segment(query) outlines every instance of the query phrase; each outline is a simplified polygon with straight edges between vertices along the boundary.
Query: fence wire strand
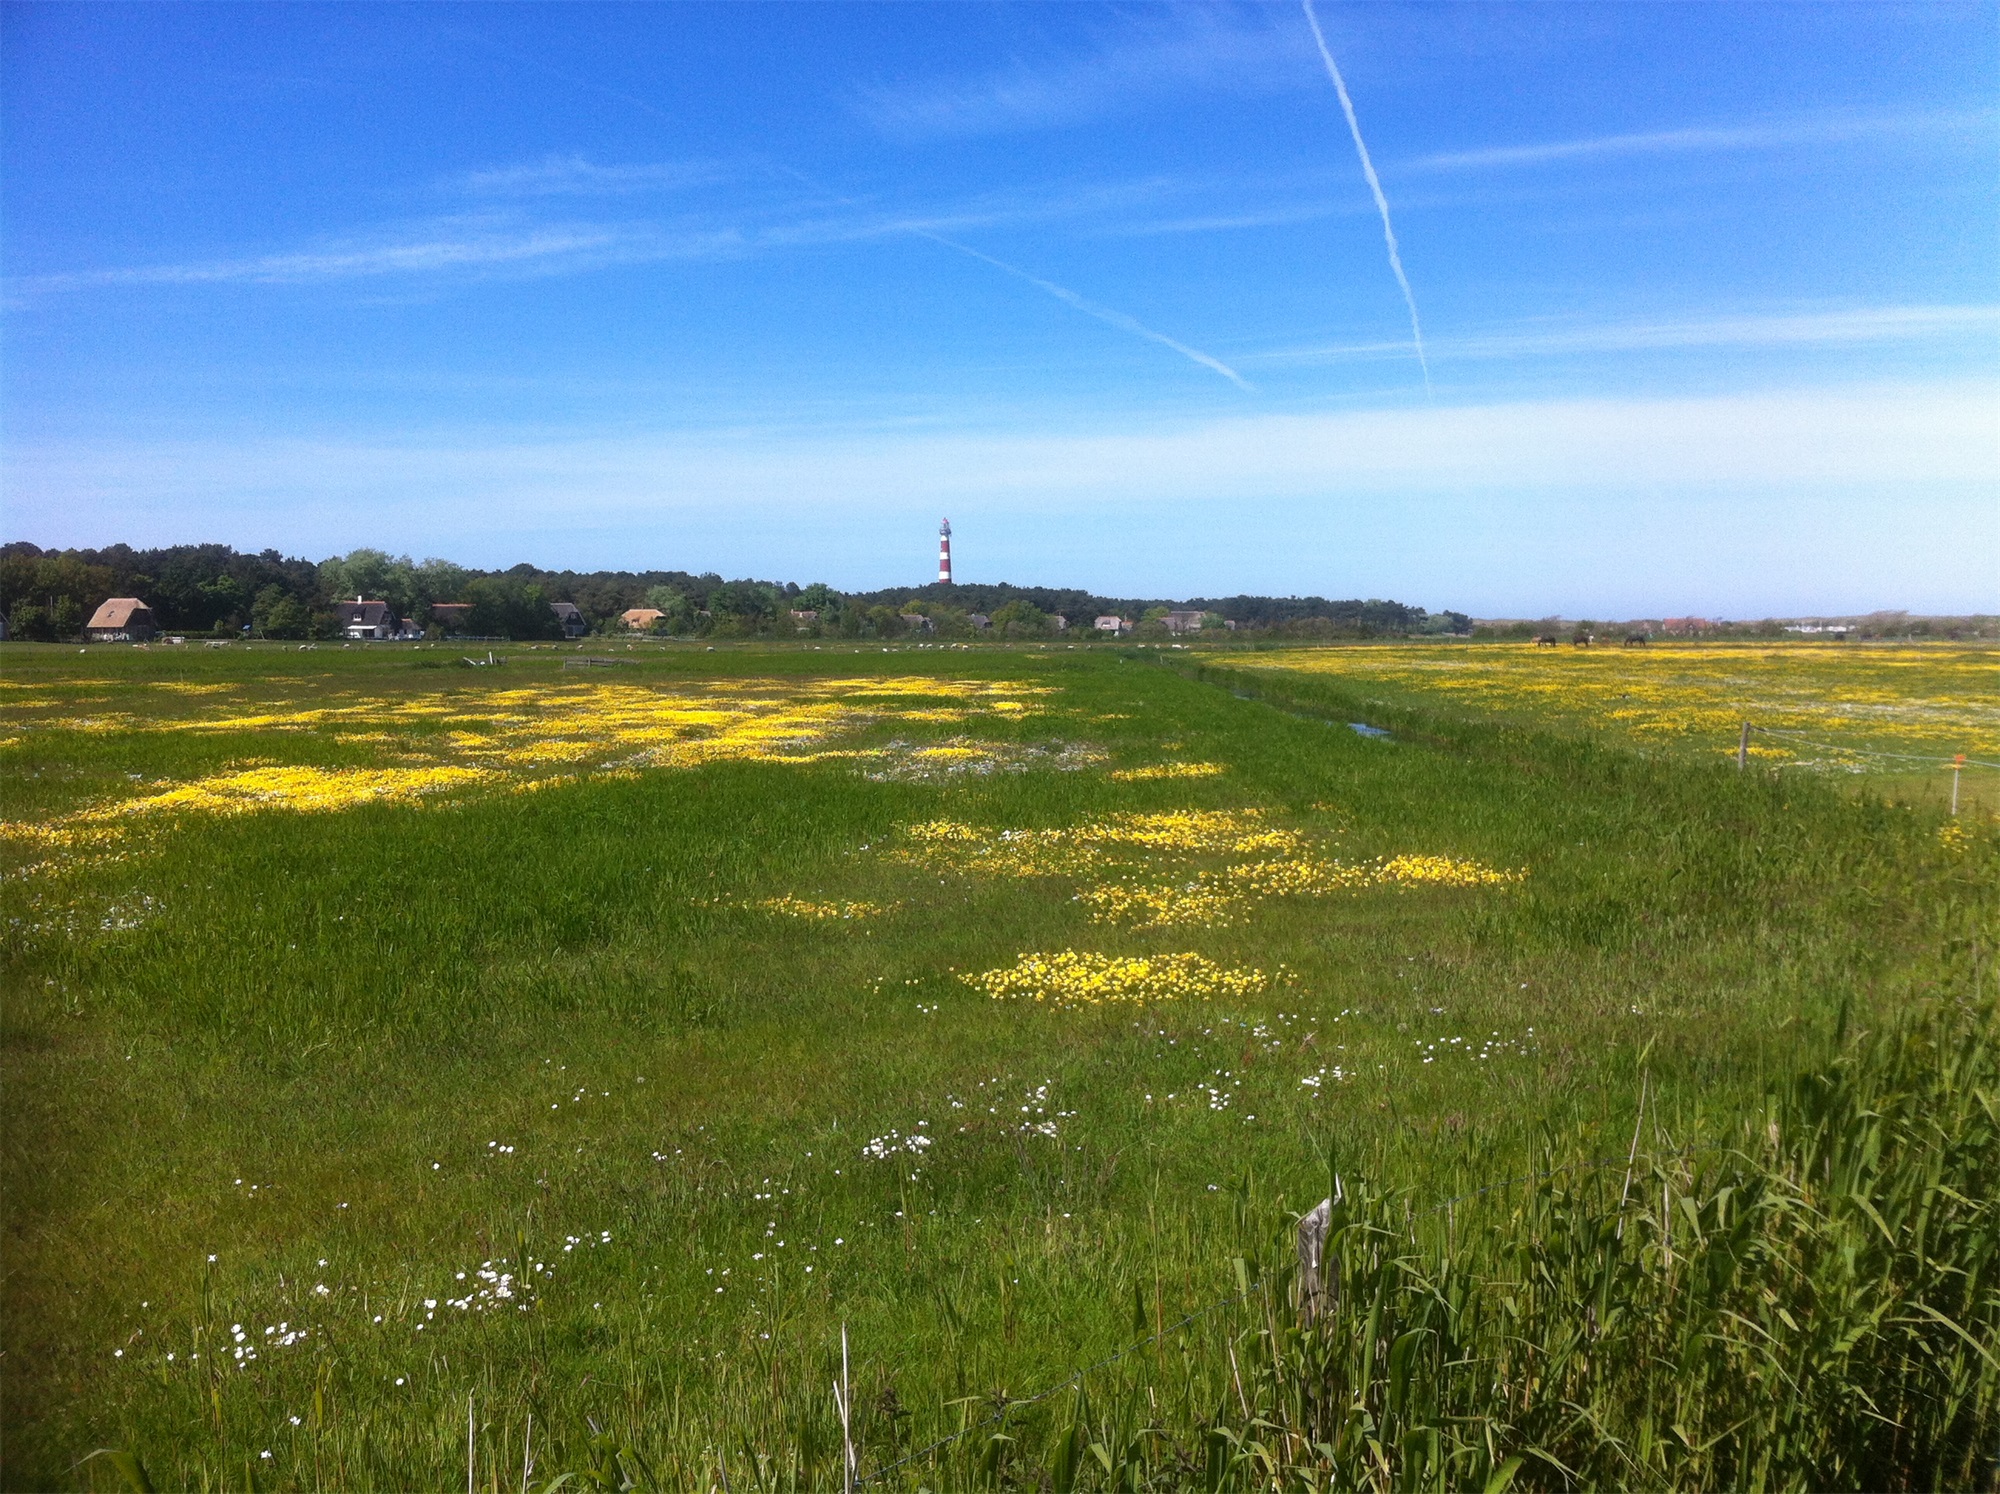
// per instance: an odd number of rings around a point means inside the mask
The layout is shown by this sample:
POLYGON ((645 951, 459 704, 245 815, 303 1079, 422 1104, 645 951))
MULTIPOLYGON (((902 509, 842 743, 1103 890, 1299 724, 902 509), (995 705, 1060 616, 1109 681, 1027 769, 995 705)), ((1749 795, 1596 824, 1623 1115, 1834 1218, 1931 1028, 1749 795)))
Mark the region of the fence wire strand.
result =
POLYGON ((1808 738, 1799 733, 1750 722, 1752 731, 1766 735, 1797 741, 1803 745, 1852 756, 1871 757, 1931 763, 1952 767, 1979 767, 2000 769, 2000 763, 1989 762, 1968 757, 1940 757, 1895 753, 1822 742, 1808 738))

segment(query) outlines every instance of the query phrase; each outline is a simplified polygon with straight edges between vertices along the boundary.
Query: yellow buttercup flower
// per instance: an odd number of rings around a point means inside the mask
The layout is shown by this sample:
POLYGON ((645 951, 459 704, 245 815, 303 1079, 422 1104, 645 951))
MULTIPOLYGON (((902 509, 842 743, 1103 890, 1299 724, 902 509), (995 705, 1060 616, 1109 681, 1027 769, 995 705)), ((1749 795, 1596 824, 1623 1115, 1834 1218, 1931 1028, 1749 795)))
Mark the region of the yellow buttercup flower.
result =
POLYGON ((889 906, 863 901, 815 901, 787 895, 757 901, 749 906, 762 910, 811 921, 858 920, 881 915, 892 910, 889 906))
POLYGON ((1260 969, 1226 967, 1195 953, 1132 957, 1065 950, 1052 953, 1023 953, 1012 967, 961 976, 962 980, 998 1000, 1027 1000, 1065 1007, 1111 1004, 1141 1004, 1172 1000, 1206 1000, 1219 996, 1257 995, 1268 987, 1271 979, 1260 969))
POLYGON ((1202 778, 1222 775, 1227 770, 1223 765, 1209 762, 1172 762, 1114 771, 1108 776, 1115 781, 1141 781, 1202 778))

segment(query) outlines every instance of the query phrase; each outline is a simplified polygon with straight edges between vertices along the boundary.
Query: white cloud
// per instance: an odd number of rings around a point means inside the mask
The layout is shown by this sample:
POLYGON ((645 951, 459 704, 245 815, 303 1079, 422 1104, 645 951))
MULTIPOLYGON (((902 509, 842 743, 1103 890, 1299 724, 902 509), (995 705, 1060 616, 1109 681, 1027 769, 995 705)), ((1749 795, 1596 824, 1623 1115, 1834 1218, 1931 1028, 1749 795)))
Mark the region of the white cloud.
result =
POLYGON ((318 556, 369 543, 489 565, 676 566, 861 586, 923 582, 937 514, 948 511, 961 530, 964 572, 979 579, 1086 585, 1119 595, 1210 596, 1242 590, 1388 596, 1493 615, 1767 615, 1905 606, 1929 611, 1993 610, 2000 523, 2000 386, 1962 381, 1686 399, 1584 400, 1226 419, 1099 429, 848 433, 764 428, 630 435, 555 432, 533 440, 463 431, 371 440, 268 439, 18 445, 9 453, 9 532, 42 544, 168 543, 203 537, 318 556))
POLYGON ((741 249, 741 235, 726 229, 672 233, 645 226, 562 225, 522 226, 448 220, 399 235, 345 241, 312 250, 238 258, 67 272, 19 277, 6 286, 11 298, 102 288, 226 284, 298 284, 398 276, 565 273, 609 264, 718 256, 741 249))
MULTIPOLYGON (((18 303, 46 295, 126 287, 224 285, 292 285, 399 276, 445 278, 536 277, 585 273, 613 265, 684 262, 920 235, 1023 226, 1106 215, 1173 196, 1183 188, 1174 179, 1156 176, 1120 182, 1061 184, 1035 191, 993 192, 933 206, 900 207, 844 201, 830 209, 791 203, 682 214, 666 222, 640 217, 617 222, 535 221, 526 211, 500 210, 394 225, 296 250, 260 255, 24 275, 6 281, 7 296, 18 303)), ((561 181, 576 182, 575 195, 583 195, 596 173, 644 172, 655 168, 587 168, 561 160, 550 166, 498 170, 492 177, 551 184, 520 187, 517 195, 558 195, 561 181)))
MULTIPOLYGON (((1587 325, 1538 325, 1516 330, 1429 341, 1430 352, 1438 362, 1557 356, 1568 354, 1713 348, 1774 348, 1935 341, 2000 333, 2000 306, 1945 306, 1884 307, 1587 325)), ((1370 341, 1240 355, 1242 363, 1321 364, 1409 355, 1407 342, 1370 341)))
POLYGON ((1432 154, 1397 163, 1391 174, 1531 167, 1564 161, 1685 153, 1766 150, 1798 146, 1822 146, 1874 139, 1981 130, 1990 138, 1996 118, 1991 112, 1864 118, 1825 116, 1733 126, 1690 127, 1432 154))
POLYGON ((498 508, 519 507, 570 518, 657 517, 686 506, 856 504, 984 498, 1059 505, 1088 500, 1146 504, 1257 497, 1315 504, 1423 493, 1582 489, 1616 492, 1726 484, 1748 491, 1859 483, 1902 485, 2000 482, 2000 390, 1988 382, 1965 381, 1674 399, 1583 399, 1318 414, 1264 414, 1097 431, 875 432, 847 435, 765 429, 608 436, 563 433, 537 440, 489 439, 469 433, 375 441, 245 440, 163 444, 17 445, 10 458, 15 521, 112 502, 204 506, 320 504, 441 506, 475 527, 498 508))
POLYGON ((601 165, 575 154, 547 156, 537 161, 470 172, 455 179, 452 185, 474 194, 497 196, 564 196, 613 195, 677 190, 732 180, 742 175, 742 170, 723 162, 707 160, 601 165))
POLYGON ((1250 13, 1203 7, 1176 9, 1136 24, 1127 19, 1125 33, 1106 37, 1093 50, 1032 60, 1018 59, 1003 69, 972 78, 886 84, 862 91, 856 109, 883 133, 906 137, 963 136, 1076 125, 1128 106, 1199 88, 1261 92, 1298 83, 1295 64, 1307 55, 1302 36, 1250 13))

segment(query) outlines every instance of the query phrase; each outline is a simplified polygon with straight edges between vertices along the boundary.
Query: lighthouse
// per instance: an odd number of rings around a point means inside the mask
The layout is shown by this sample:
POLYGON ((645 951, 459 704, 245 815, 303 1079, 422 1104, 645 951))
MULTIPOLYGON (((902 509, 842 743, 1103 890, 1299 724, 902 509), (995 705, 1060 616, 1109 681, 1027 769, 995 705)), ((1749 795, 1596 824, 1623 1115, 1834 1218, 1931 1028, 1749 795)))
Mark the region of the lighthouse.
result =
POLYGON ((941 522, 937 582, 948 585, 952 583, 952 572, 950 543, 951 529, 948 518, 941 522))

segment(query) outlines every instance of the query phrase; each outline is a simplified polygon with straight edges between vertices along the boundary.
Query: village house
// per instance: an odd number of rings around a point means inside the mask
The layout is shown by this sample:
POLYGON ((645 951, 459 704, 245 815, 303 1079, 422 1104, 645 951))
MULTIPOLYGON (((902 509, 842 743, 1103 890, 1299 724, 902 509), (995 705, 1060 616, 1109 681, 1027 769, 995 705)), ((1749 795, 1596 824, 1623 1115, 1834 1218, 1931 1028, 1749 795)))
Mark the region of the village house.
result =
POLYGON ((627 610, 620 615, 620 620, 630 631, 643 632, 651 630, 656 622, 665 615, 660 609, 648 608, 635 608, 627 610))
POLYGON ((472 603, 433 603, 429 609, 431 623, 447 636, 463 633, 469 625, 472 603))
POLYGON ((973 613, 968 615, 967 621, 973 628, 983 630, 991 627, 991 620, 989 616, 983 614, 973 613))
POLYGON ((812 609, 791 609, 789 614, 796 626, 796 631, 807 634, 818 621, 819 611, 812 609))
POLYGON ((899 614, 901 622, 910 630, 917 632, 930 632, 934 630, 934 624, 930 618, 921 614, 899 614))
POLYGON ((1097 631, 1114 635, 1122 635, 1131 631, 1133 625, 1130 621, 1120 617, 1107 615, 1097 617, 1094 622, 1094 626, 1097 631))
POLYGON ((85 628, 86 639, 96 642, 146 642, 156 636, 157 631, 151 609, 138 598, 111 598, 96 609, 85 628))
POLYGON ((1204 613, 1198 610, 1176 609, 1167 612, 1163 621, 1168 632, 1175 635, 1181 635, 1200 631, 1203 625, 1204 613))
POLYGON ((356 641, 380 641, 395 638, 401 623, 387 602, 356 597, 354 601, 337 603, 334 608, 336 624, 345 638, 356 641))
POLYGON ((565 638, 574 639, 583 637, 588 630, 588 619, 574 603, 559 601, 550 604, 552 610, 561 625, 565 638))

